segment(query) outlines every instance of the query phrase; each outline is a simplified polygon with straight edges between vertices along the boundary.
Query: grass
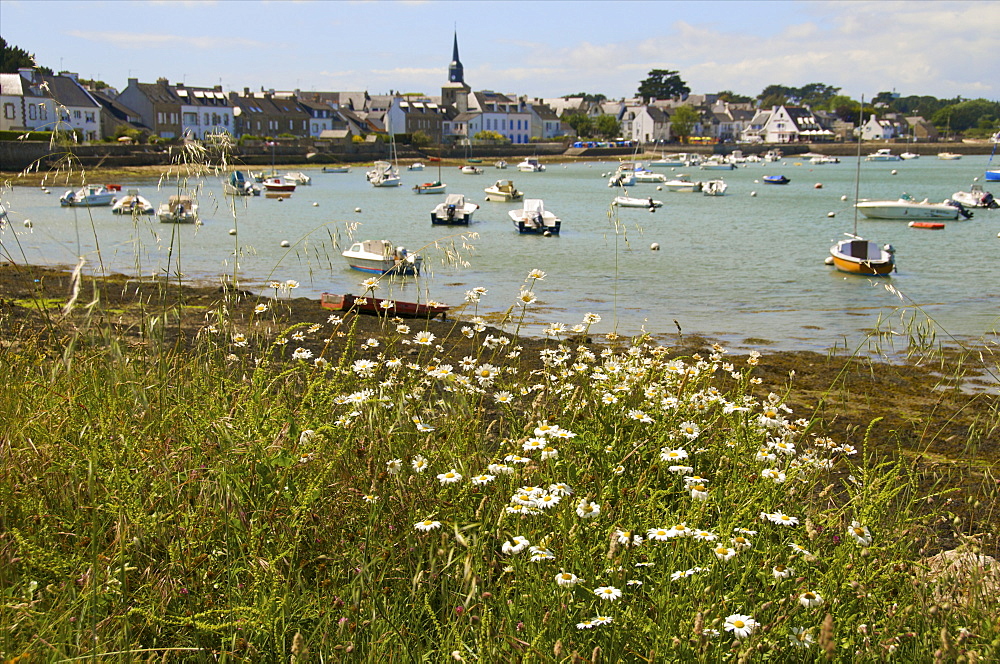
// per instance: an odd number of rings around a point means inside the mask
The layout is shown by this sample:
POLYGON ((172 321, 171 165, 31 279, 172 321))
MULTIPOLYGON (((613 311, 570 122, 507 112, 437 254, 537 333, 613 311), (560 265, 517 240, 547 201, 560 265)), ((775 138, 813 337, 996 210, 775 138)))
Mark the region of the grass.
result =
MULTIPOLYGON (((529 274, 503 333, 474 318, 440 339, 419 324, 384 318, 377 339, 359 328, 356 316, 275 329, 265 310, 247 327, 236 326, 233 302, 217 307, 191 345, 157 343, 167 317, 181 302, 150 300, 145 344, 129 343, 101 317, 100 307, 78 304, 91 320, 69 335, 26 336, 0 349, 0 479, 0 657, 15 661, 411 661, 833 661, 837 662, 994 661, 1000 657, 1000 628, 994 607, 1000 572, 975 557, 996 545, 992 534, 967 531, 963 513, 996 509, 996 482, 962 494, 963 470, 946 463, 919 465, 903 454, 876 457, 867 441, 882 424, 877 418, 845 440, 829 439, 820 420, 793 411, 794 377, 781 394, 759 395, 760 353, 733 360, 722 346, 702 355, 675 357, 645 336, 585 343, 592 318, 569 330, 554 329, 548 344, 524 344, 517 335, 545 275, 529 274), (959 573, 949 573, 934 556, 947 547, 967 556, 959 573)), ((936 339, 929 329, 910 327, 911 348, 928 362, 936 339)), ((998 426, 995 408, 981 418, 984 441, 998 426)))

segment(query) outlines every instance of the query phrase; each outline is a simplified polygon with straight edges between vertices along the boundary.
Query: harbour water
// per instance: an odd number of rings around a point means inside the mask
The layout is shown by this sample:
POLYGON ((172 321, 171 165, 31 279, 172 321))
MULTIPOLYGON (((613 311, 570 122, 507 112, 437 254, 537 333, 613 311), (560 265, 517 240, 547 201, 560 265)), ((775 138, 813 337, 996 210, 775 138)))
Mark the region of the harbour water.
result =
MULTIPOLYGON (((549 323, 577 324, 588 311, 603 317, 591 330, 632 335, 642 332, 703 334, 735 345, 760 344, 779 349, 855 348, 876 325, 901 331, 910 317, 934 319, 937 336, 996 341, 1000 323, 1000 210, 976 210, 974 219, 947 223, 945 230, 918 230, 901 221, 858 220, 859 235, 896 248, 898 271, 890 279, 847 276, 824 264, 831 245, 854 226, 855 158, 842 158, 840 164, 814 165, 805 159, 788 158, 781 162, 744 165, 733 171, 701 171, 694 167, 662 171, 670 178, 686 172, 693 180, 725 179, 729 186, 724 198, 658 190, 655 183, 630 187, 630 195, 660 199, 665 205, 656 211, 610 208, 616 190, 608 188, 606 175, 618 162, 550 163, 543 174, 494 169, 486 162, 483 175, 465 175, 452 165, 440 174, 450 193, 461 193, 481 205, 468 228, 431 226, 430 211, 444 196, 413 194, 412 185, 437 178, 437 168, 412 173, 402 168, 403 187, 376 190, 366 182, 363 167, 342 175, 304 169, 313 181, 287 198, 228 198, 222 195, 221 176, 190 179, 185 186, 196 190, 204 223, 198 226, 159 224, 154 216, 137 220, 112 215, 108 208, 59 208, 58 197, 69 185, 5 188, 1 196, 11 218, 0 234, 3 261, 69 267, 84 255, 89 273, 114 272, 143 276, 181 273, 191 283, 215 282, 237 274, 243 287, 273 296, 268 280, 298 280, 294 295, 318 297, 322 291, 362 293, 364 274, 349 269, 339 253, 354 240, 383 238, 425 255, 421 277, 386 280, 377 295, 405 300, 432 299, 460 306, 468 289, 487 288, 477 312, 494 317, 512 307, 519 314, 518 294, 532 268, 548 275, 531 287, 538 301, 528 306, 522 332, 538 336, 549 323), (517 235, 507 213, 519 205, 484 201, 483 188, 507 177, 530 198, 540 198, 562 221, 562 234, 551 237, 517 235), (788 185, 763 184, 764 174, 790 177, 788 185)), ((894 199, 904 193, 938 202, 982 179, 987 157, 968 156, 954 162, 928 157, 905 162, 861 163, 861 198, 894 199)), ((178 190, 177 182, 151 179, 116 183, 139 191, 156 205, 178 190)), ((470 317, 478 313, 466 306, 455 315, 470 317)))

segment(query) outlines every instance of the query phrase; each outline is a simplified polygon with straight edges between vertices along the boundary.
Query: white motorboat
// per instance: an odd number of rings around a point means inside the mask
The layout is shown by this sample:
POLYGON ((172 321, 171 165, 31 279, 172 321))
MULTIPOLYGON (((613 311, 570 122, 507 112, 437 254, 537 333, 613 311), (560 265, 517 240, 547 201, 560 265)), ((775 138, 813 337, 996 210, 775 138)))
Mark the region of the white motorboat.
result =
POLYGON ((166 203, 162 203, 157 210, 157 215, 161 223, 194 223, 198 221, 198 205, 191 196, 182 194, 180 195, 171 195, 166 203))
POLYGON ((138 189, 129 189, 126 195, 119 199, 112 205, 111 212, 115 214, 128 215, 140 215, 153 214, 155 210, 153 204, 147 199, 139 194, 138 189))
POLYGON ((471 222, 472 214, 479 208, 478 204, 466 200, 464 195, 460 194, 449 194, 443 202, 435 207, 431 212, 431 218, 432 224, 455 225, 467 225, 471 222))
POLYGON ((425 167, 424 163, 418 162, 414 162, 407 167, 407 170, 412 171, 423 171, 425 167))
POLYGON ((699 166, 699 169, 704 170, 732 170, 736 168, 735 164, 721 159, 714 158, 703 161, 699 166))
POLYGON ((816 165, 837 164, 841 163, 840 162, 839 158, 830 156, 821 155, 815 156, 810 159, 810 163, 816 165))
POLYGON ((684 153, 675 153, 677 154, 661 155, 660 159, 649 162, 649 169, 657 169, 679 167, 689 167, 700 162, 700 156, 696 154, 684 153))
POLYGON ((311 177, 302 172, 289 172, 284 175, 284 179, 297 185, 311 185, 311 177))
POLYGON ((727 183, 721 179, 716 179, 702 182, 702 193, 707 196, 724 196, 728 187, 727 183))
POLYGON ((887 148, 881 148, 870 154, 865 157, 865 161, 876 162, 881 162, 900 161, 900 157, 891 153, 891 149, 887 148))
POLYGON ((612 204, 618 207, 629 208, 643 208, 653 210, 663 206, 663 201, 655 200, 651 197, 643 198, 633 197, 622 195, 617 197, 613 200, 612 204))
POLYGON ((501 159, 495 162, 494 165, 495 168, 500 170, 507 169, 508 165, 506 161, 501 159))
POLYGON ((261 192, 261 186, 254 182, 242 171, 233 171, 223 184, 224 194, 234 196, 259 196, 261 192))
POLYGON ((608 183, 608 187, 626 187, 633 186, 637 183, 634 170, 622 170, 620 169, 610 176, 608 183))
POLYGON ((667 179, 665 175, 661 173, 656 173, 645 169, 635 170, 633 174, 634 180, 636 184, 659 184, 667 181, 667 179))
POLYGON ((887 200, 875 201, 871 200, 859 201, 856 205, 857 210, 868 218, 875 219, 900 220, 954 220, 971 217, 971 213, 963 212, 961 205, 945 203, 930 203, 927 199, 918 202, 905 193, 896 201, 887 200))
POLYGON ((282 176, 272 176, 263 179, 263 187, 267 192, 288 193, 294 192, 297 185, 284 179, 282 176))
POLYGON ((550 235, 560 233, 561 220, 552 213, 545 209, 543 199, 524 199, 523 209, 512 210, 508 213, 519 233, 526 234, 537 234, 550 235))
POLYGON ((465 165, 460 168, 462 174, 479 175, 484 172, 482 168, 472 165, 465 165))
POLYGON ((104 185, 96 184, 88 184, 76 191, 68 190, 59 198, 61 206, 80 207, 87 207, 110 206, 115 200, 115 192, 104 185))
POLYGON ((1000 205, 991 193, 983 190, 981 185, 977 184, 973 184, 968 192, 964 191, 959 191, 954 193, 951 198, 966 207, 971 208, 997 209, 1000 205))
POLYGON ((943 152, 939 152, 937 156, 939 160, 960 160, 962 156, 961 154, 945 151, 943 152))
POLYGON ((408 252, 403 246, 397 247, 387 240, 367 240, 361 242, 357 242, 342 253, 351 268, 361 271, 376 274, 385 274, 412 275, 419 274, 422 263, 422 257, 417 254, 408 252))
POLYGON ((511 180, 499 180, 492 185, 485 188, 486 201, 505 202, 519 201, 523 199, 523 193, 516 188, 511 180))
POLYGON ((917 159, 921 156, 917 153, 907 151, 900 154, 900 160, 908 160, 917 159))
POLYGON ((691 193, 702 192, 702 183, 680 178, 675 179, 664 182, 662 186, 667 190, 672 192, 691 193))
POLYGON ((369 182, 375 187, 393 187, 401 185, 401 179, 397 168, 391 162, 382 160, 374 162, 373 169, 367 172, 366 176, 369 182))
POLYGON ((545 166, 539 162, 537 158, 528 157, 517 165, 517 169, 522 172, 545 172, 545 166))
POLYGON ((320 172, 327 173, 349 173, 351 170, 349 166, 335 166, 331 167, 323 167, 320 172))

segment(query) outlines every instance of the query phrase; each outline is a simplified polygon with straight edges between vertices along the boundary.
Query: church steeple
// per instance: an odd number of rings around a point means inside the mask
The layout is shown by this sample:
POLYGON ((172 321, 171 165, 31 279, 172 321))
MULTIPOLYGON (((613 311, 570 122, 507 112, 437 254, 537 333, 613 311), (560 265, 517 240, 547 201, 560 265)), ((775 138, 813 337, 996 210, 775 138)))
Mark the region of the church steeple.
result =
POLYGON ((457 28, 454 35, 453 54, 453 59, 449 66, 449 81, 453 83, 464 83, 464 68, 460 61, 457 38, 457 28))

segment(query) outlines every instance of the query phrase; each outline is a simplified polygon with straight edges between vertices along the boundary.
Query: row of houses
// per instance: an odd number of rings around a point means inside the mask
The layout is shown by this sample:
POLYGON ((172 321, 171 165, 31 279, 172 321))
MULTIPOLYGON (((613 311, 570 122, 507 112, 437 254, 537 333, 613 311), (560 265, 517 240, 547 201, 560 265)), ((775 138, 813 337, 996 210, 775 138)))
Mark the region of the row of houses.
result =
MULTIPOLYGON (((120 93, 112 89, 92 90, 82 85, 75 74, 42 75, 31 68, 0 76, 0 129, 43 130, 59 127, 77 129, 87 141, 98 141, 118 134, 121 127, 136 128, 164 138, 204 139, 219 134, 351 140, 383 134, 423 134, 430 143, 464 143, 482 136, 499 136, 515 144, 574 136, 572 129, 561 118, 571 114, 596 118, 606 115, 616 118, 621 128, 621 138, 648 145, 676 141, 671 119, 681 105, 696 109, 698 119, 690 134, 719 142, 764 143, 814 142, 851 138, 855 125, 841 121, 834 114, 791 105, 759 109, 750 104, 729 103, 715 95, 688 95, 681 99, 654 100, 628 99, 594 102, 579 98, 531 98, 485 90, 474 92, 464 79, 456 33, 447 81, 439 95, 403 94, 371 95, 366 92, 315 92, 262 90, 224 91, 220 85, 199 88, 161 78, 149 84, 132 77, 120 93)), ((937 140, 936 132, 922 118, 873 117, 861 127, 863 139, 880 140, 912 135, 921 140, 937 140)))

